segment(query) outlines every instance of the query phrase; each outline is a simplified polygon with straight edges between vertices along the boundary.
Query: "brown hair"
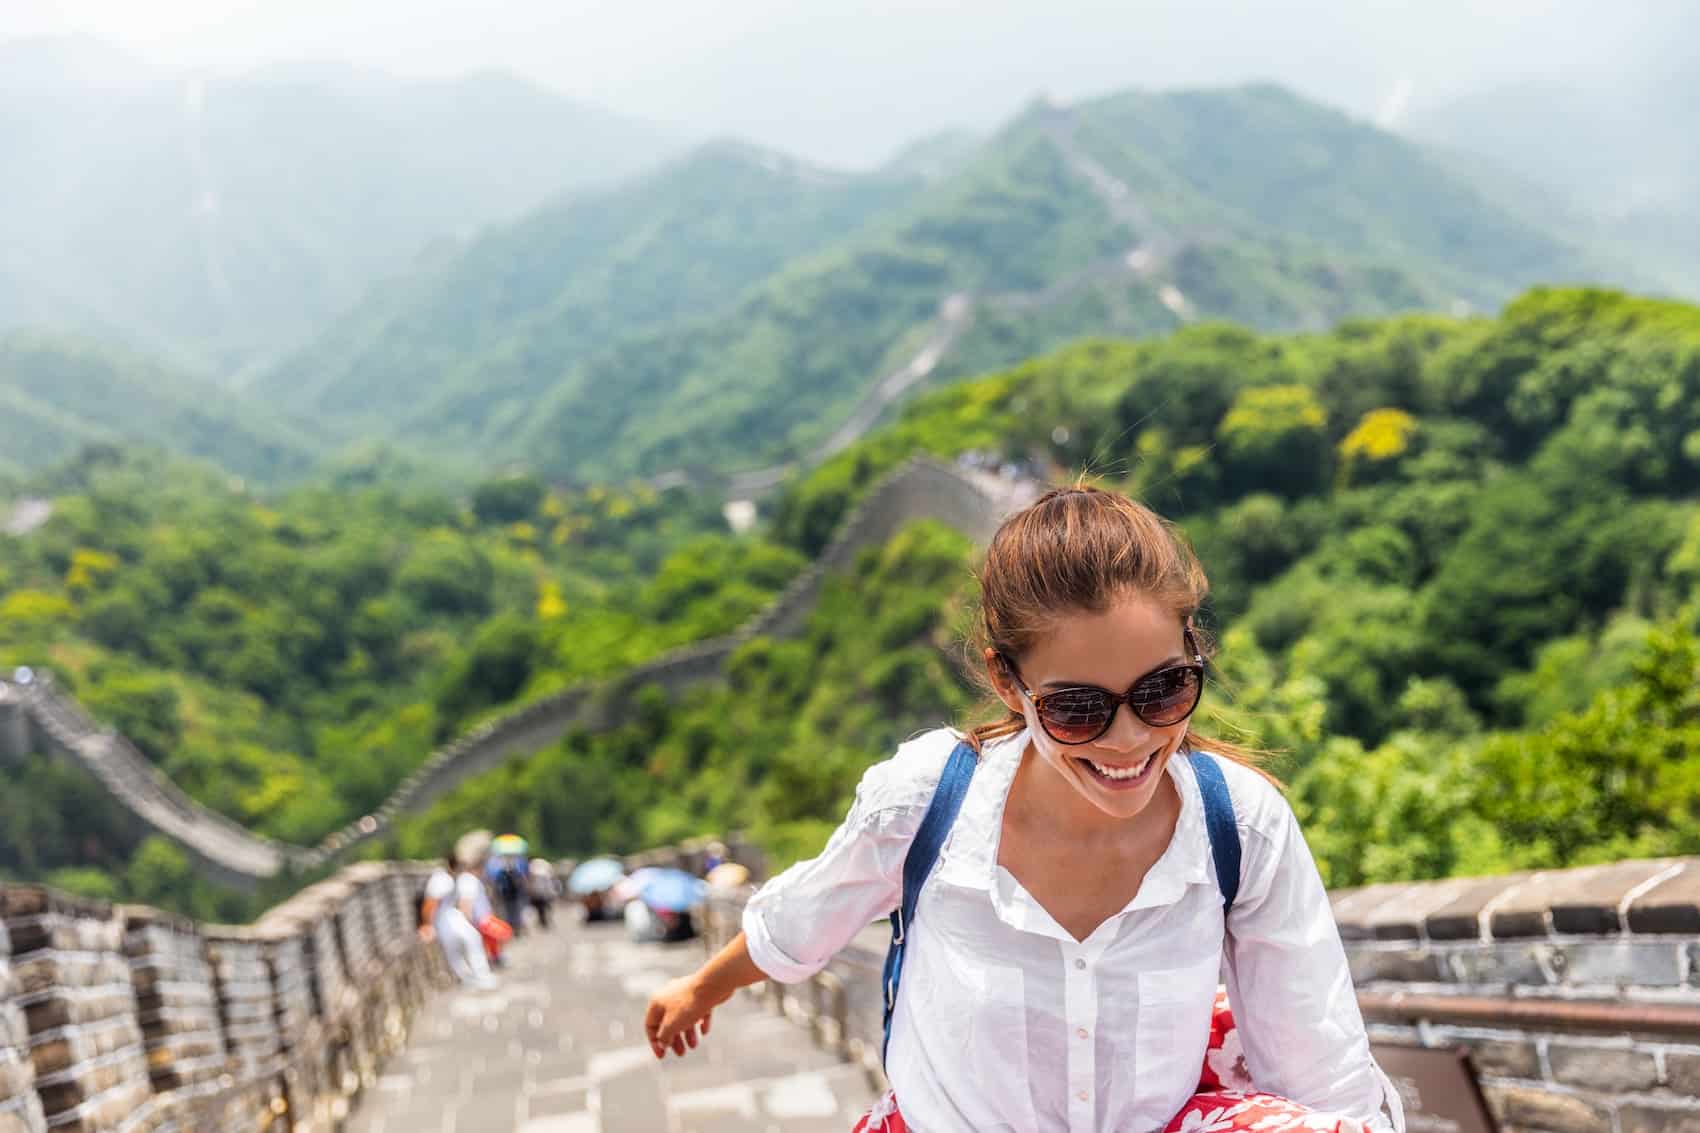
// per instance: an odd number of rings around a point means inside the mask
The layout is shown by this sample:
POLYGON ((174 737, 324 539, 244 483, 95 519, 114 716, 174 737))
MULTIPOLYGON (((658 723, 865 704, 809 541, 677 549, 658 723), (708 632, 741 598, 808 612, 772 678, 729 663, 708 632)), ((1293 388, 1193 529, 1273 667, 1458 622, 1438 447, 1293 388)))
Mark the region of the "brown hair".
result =
MULTIPOLYGON (((969 669, 984 681, 986 649, 1017 661, 1058 616, 1074 611, 1101 612, 1119 597, 1133 593, 1166 604, 1196 641, 1199 652, 1208 656, 1212 645, 1192 622, 1208 592, 1207 577, 1182 533, 1155 512, 1125 496, 1083 483, 1051 490, 1003 522, 989 544, 980 573, 980 605, 969 639, 969 669)), ((1210 751, 1260 771, 1265 753, 1202 735, 1189 720, 1183 747, 1210 751)), ((1001 705, 1004 717, 972 727, 968 736, 977 750, 984 741, 1014 734, 1025 726, 1024 716, 1001 705)))

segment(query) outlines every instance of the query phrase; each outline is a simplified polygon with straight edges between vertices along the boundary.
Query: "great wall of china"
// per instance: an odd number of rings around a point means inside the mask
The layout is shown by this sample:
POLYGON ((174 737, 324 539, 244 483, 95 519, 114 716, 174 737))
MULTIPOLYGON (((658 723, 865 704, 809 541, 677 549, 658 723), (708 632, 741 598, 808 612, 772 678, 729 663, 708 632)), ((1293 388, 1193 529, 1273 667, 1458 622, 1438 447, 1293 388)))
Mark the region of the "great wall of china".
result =
POLYGON ((928 517, 951 526, 977 541, 987 539, 1001 517, 1031 495, 1034 486, 919 458, 884 480, 854 508, 824 552, 770 606, 732 634, 672 650, 605 683, 575 686, 488 720, 427 757, 373 814, 355 820, 314 848, 286 845, 256 835, 193 801, 159 772, 133 744, 95 720, 49 679, 0 683, 0 760, 39 750, 86 770, 147 830, 167 836, 182 845, 205 874, 223 883, 248 888, 279 873, 319 871, 355 845, 383 835, 397 816, 422 809, 467 778, 494 767, 510 756, 540 750, 571 730, 600 728, 605 722, 603 705, 612 697, 651 684, 673 693, 717 677, 727 656, 754 636, 786 636, 799 631, 816 602, 823 577, 846 569, 861 549, 882 544, 906 524, 928 517))

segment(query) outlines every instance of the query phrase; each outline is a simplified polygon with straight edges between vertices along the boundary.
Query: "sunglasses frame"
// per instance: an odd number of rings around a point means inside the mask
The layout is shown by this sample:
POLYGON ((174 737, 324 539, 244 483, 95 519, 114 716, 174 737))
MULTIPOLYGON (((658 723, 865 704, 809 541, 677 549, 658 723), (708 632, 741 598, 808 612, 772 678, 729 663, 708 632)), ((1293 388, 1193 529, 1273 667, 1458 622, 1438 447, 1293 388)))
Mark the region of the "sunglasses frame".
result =
POLYGON ((1163 667, 1152 671, 1139 678, 1125 691, 1119 694, 1095 685, 1071 685, 1036 694, 1028 687, 1011 658, 1001 652, 996 655, 1022 693, 1034 707, 1035 715, 1046 735, 1054 742, 1068 746, 1083 746, 1097 741, 1110 730, 1124 703, 1142 723, 1149 727, 1171 727, 1186 720, 1195 713, 1202 698, 1206 677, 1206 664, 1189 627, 1184 633, 1185 645, 1192 653, 1192 661, 1163 667), (1101 729, 1087 740, 1061 740, 1051 732, 1044 717, 1042 702, 1054 695, 1082 690, 1097 692, 1111 699, 1114 705, 1101 729), (1177 719, 1165 724, 1155 723, 1147 719, 1133 700, 1133 692, 1147 681, 1166 673, 1182 669, 1195 671, 1197 675, 1197 694, 1187 712, 1177 719))

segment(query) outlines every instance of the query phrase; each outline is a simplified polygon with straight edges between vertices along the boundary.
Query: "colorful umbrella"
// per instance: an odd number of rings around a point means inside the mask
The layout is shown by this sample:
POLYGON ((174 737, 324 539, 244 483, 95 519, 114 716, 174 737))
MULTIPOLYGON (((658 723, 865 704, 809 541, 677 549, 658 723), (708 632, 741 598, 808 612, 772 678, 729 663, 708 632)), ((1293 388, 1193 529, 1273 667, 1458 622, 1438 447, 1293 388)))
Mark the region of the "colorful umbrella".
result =
POLYGON ((508 833, 495 838, 491 844, 490 850, 494 854, 520 856, 527 854, 529 849, 529 845, 526 839, 516 834, 508 833))

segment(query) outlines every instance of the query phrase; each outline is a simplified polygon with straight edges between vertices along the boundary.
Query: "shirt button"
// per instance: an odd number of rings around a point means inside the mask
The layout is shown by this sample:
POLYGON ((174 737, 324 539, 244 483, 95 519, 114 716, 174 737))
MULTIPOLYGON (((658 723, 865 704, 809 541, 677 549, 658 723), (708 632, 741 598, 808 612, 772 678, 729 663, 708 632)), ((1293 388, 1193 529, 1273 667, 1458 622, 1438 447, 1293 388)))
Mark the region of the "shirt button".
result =
POLYGON ((1074 962, 1075 969, 1084 970, 1087 966, 1086 960, 1077 958, 1074 962))
POLYGON ((1089 1099, 1089 1091, 1082 1090, 1077 1095, 1078 1099, 1083 1102, 1088 1101, 1089 1099))
POLYGON ((1089 1033, 1087 1029, 1083 1028, 1080 1028, 1076 1031, 1078 1038, 1085 1040, 1089 1037, 1089 1033))

